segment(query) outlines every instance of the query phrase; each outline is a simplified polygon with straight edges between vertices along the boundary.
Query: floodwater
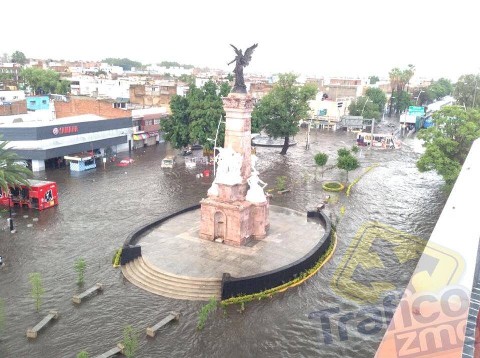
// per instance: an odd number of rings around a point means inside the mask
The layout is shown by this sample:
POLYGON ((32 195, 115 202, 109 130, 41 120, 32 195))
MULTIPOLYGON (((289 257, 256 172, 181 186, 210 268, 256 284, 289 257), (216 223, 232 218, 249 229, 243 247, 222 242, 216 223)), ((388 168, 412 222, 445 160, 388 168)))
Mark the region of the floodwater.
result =
MULTIPOLYGON (((113 268, 111 263, 114 252, 135 228, 164 214, 196 204, 205 196, 213 177, 196 178, 202 168, 186 169, 180 156, 174 169, 160 169, 161 159, 173 151, 163 144, 133 152, 134 163, 128 167, 117 167, 108 162, 105 170, 102 164, 94 171, 74 175, 66 169, 48 170, 37 178, 57 181, 59 188, 60 206, 40 212, 15 208, 15 221, 17 232, 13 235, 5 228, 8 212, 1 215, 0 252, 7 264, 0 271, 0 296, 4 305, 4 327, 0 334, 0 357, 74 357, 83 349, 93 357, 108 350, 121 341, 124 327, 130 325, 141 332, 137 357, 372 357, 386 329, 385 312, 381 329, 359 330, 359 320, 365 319, 364 309, 372 306, 382 309, 381 301, 374 303, 352 301, 348 296, 334 291, 331 284, 337 267, 359 229, 367 222, 377 222, 425 240, 429 237, 446 200, 441 190, 441 180, 435 173, 419 173, 415 166, 417 157, 414 139, 408 138, 400 150, 361 150, 358 154, 362 167, 349 174, 350 182, 372 164, 379 163, 355 185, 350 196, 330 194, 337 202, 326 206, 338 219, 338 245, 334 256, 318 273, 306 282, 266 300, 248 303, 243 311, 238 307, 228 307, 225 313, 220 309, 211 315, 202 331, 196 331, 198 312, 204 303, 169 299, 150 294, 125 281, 119 269, 113 268), (40 313, 35 312, 28 276, 33 272, 40 272, 45 292, 40 313), (180 321, 163 328, 154 339, 145 338, 145 328, 161 320, 173 309, 181 312, 180 321), (59 319, 40 332, 36 340, 27 340, 25 333, 53 308, 59 311, 59 319), (98 282, 104 284, 104 292, 89 299, 79 306, 73 306, 71 297, 98 282), (74 261, 84 257, 87 263, 84 289, 77 288, 74 261), (331 309, 334 314, 323 324, 314 312, 331 309), (344 329, 339 329, 339 322, 346 322, 344 329)), ((310 150, 305 148, 305 132, 296 136, 297 145, 289 148, 286 156, 279 155, 280 148, 257 148, 259 177, 273 188, 278 177, 285 175, 290 192, 273 196, 271 203, 304 212, 317 206, 326 195, 321 186, 321 180, 345 178, 345 173, 336 169, 326 170, 322 178, 321 169, 314 166, 313 155, 324 151, 331 156, 326 166, 335 162, 337 148, 353 146, 355 135, 347 132, 329 132, 312 130, 310 150)), ((402 293, 416 264, 411 262, 403 265, 392 264, 384 270, 381 279, 394 284, 391 292, 402 293)))

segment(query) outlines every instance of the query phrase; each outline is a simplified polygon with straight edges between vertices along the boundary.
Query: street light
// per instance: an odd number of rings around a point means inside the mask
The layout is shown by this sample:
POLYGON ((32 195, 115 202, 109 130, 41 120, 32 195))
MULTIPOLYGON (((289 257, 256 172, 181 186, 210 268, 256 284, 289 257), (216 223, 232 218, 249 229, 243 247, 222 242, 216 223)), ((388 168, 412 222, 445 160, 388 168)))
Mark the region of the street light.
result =
POLYGON ((478 73, 475 77, 475 84, 474 93, 472 107, 473 109, 475 106, 476 93, 477 87, 478 73))
POLYGON ((365 97, 367 98, 365 102, 361 112, 361 116, 363 116, 363 113, 366 106, 367 102, 369 102, 369 101, 373 103, 374 102, 370 100, 369 97, 365 97))
POLYGON ((225 121, 222 121, 222 117, 220 117, 217 127, 215 138, 214 140, 210 139, 212 138, 207 138, 208 141, 212 142, 213 140, 214 144, 214 164, 213 162, 214 178, 216 175, 216 164, 215 157, 216 147, 218 136, 220 124, 225 121))
POLYGON ((419 92, 417 97, 416 100, 416 106, 418 103, 418 101, 421 93, 426 91, 422 90, 419 90, 421 91, 419 92))
POLYGON ((15 232, 12 215, 12 195, 10 189, 8 194, 9 196, 9 219, 7 220, 9 223, 9 228, 11 233, 15 233, 15 232))

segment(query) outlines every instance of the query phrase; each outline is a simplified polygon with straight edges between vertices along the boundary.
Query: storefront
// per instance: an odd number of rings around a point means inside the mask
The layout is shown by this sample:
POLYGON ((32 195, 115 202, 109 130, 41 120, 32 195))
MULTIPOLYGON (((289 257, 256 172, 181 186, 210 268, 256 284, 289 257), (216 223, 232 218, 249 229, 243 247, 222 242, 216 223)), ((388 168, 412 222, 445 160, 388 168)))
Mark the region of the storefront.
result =
POLYGON ((82 115, 49 121, 35 122, 25 122, 5 124, 0 125, 0 132, 3 141, 8 141, 7 147, 12 149, 22 159, 31 161, 32 171, 45 171, 45 161, 84 152, 93 152, 99 150, 104 153, 107 147, 116 152, 128 151, 132 141, 132 121, 131 117, 112 119, 107 119, 94 115, 82 115))

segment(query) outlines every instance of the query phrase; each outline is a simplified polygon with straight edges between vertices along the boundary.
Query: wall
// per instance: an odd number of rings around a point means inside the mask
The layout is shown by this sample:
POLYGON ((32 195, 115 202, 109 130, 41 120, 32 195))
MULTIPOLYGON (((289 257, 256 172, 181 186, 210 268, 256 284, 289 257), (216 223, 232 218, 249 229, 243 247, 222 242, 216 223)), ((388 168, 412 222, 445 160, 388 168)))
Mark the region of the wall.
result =
POLYGON ((4 104, 0 105, 0 116, 6 116, 22 114, 26 114, 27 113, 27 109, 26 100, 21 100, 23 101, 9 102, 11 104, 4 104))
POLYGON ((79 98, 70 98, 69 102, 55 102, 56 119, 85 114, 93 114, 107 118, 112 118, 127 117, 131 116, 131 110, 128 110, 113 108, 113 102, 98 100, 87 98, 83 99, 79 98))
POLYGON ((242 295, 247 295, 257 293, 280 286, 285 283, 289 282, 296 278, 300 274, 314 267, 322 255, 327 252, 332 240, 331 224, 329 219, 322 212, 316 211, 307 212, 307 217, 316 219, 325 227, 325 232, 317 245, 306 255, 300 259, 288 265, 265 273, 239 278, 234 278, 226 274, 223 275, 222 282, 222 291, 221 298, 226 299, 242 295))

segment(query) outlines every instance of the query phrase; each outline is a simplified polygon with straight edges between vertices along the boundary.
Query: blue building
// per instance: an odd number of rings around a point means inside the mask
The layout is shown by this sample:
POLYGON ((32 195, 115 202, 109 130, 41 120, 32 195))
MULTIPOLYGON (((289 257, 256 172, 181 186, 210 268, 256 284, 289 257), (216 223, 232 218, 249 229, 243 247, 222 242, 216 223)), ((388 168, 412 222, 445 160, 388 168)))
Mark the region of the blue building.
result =
POLYGON ((31 111, 44 110, 48 110, 50 101, 49 96, 27 96, 26 99, 27 106, 27 110, 31 111))

